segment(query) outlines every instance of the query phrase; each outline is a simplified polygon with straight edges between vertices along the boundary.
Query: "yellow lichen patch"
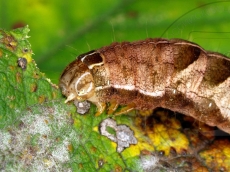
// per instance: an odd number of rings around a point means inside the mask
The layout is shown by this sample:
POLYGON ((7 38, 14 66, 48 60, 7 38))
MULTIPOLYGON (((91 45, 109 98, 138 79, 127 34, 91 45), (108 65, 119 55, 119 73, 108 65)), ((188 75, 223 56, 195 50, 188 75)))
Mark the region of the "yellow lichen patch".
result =
POLYGON ((145 150, 150 151, 154 151, 155 149, 152 144, 151 144, 147 142, 142 142, 144 141, 140 142, 142 141, 138 142, 137 146, 138 146, 141 152, 143 151, 147 151, 145 150))
POLYGON ((170 128, 165 127, 163 124, 155 124, 151 131, 147 132, 148 134, 148 136, 151 140, 153 144, 157 151, 164 151, 164 152, 166 156, 169 155, 170 151, 170 148, 173 147, 175 148, 176 152, 180 154, 181 153, 188 149, 189 143, 189 141, 185 135, 178 130, 170 128))
POLYGON ((26 58, 27 62, 28 63, 29 63, 33 60, 30 53, 25 53, 27 54, 24 54, 20 57, 26 58))
POLYGON ((17 56, 23 58, 25 58, 28 64, 33 61, 32 56, 32 51, 33 50, 22 47, 18 47, 17 52, 17 56))
MULTIPOLYGON (((131 129, 133 130, 135 134, 135 138, 137 139, 137 144, 133 145, 129 145, 131 146, 129 147, 122 152, 122 155, 127 158, 136 157, 134 156, 139 156, 142 151, 147 151, 151 152, 155 150, 149 139, 147 138, 143 135, 144 133, 137 127, 132 127, 131 129)), ((137 119, 140 123, 140 119, 139 121, 138 118, 135 118, 135 122, 137 119)))
POLYGON ((136 145, 131 145, 129 148, 125 149, 122 153, 123 156, 127 158, 138 156, 140 155, 140 150, 138 146, 136 145))
POLYGON ((20 48, 22 47, 19 47, 16 53, 18 57, 23 58, 25 58, 28 64, 33 61, 32 56, 32 50, 28 50, 27 48, 23 49, 20 48))
POLYGON ((226 171, 230 169, 230 149, 229 144, 230 146, 230 141, 226 139, 224 140, 217 140, 207 149, 201 152, 200 155, 204 160, 204 162, 207 166, 212 167, 212 170, 215 171, 226 171))
MULTIPOLYGON (((173 113, 169 115, 169 111, 165 110, 159 110, 155 112, 150 116, 144 119, 141 115, 135 119, 135 125, 139 126, 139 129, 144 133, 145 137, 149 138, 148 142, 145 141, 145 143, 149 143, 151 145, 148 150, 152 151, 151 150, 151 146, 153 151, 159 151, 159 152, 163 151, 165 156, 168 156, 171 152, 175 152, 177 154, 182 154, 186 153, 189 149, 189 143, 190 145, 189 139, 183 131, 182 128, 181 122, 176 118, 175 117, 173 113)), ((141 144, 139 135, 138 135, 135 130, 135 135, 138 139, 138 145, 140 146, 141 144)))
POLYGON ((112 147, 116 149, 117 147, 117 143, 115 142, 111 142, 112 147))
POLYGON ((139 151, 146 150, 153 151, 154 149, 154 148, 149 139, 150 138, 147 138, 144 132, 138 128, 136 127, 132 127, 131 129, 133 130, 135 134, 135 138, 139 139, 138 140, 137 144, 134 146, 136 146, 141 150, 139 151))
POLYGON ((93 131, 98 132, 98 127, 97 126, 93 128, 93 131))
POLYGON ((123 151, 122 154, 124 157, 129 158, 133 157, 138 156, 142 153, 140 152, 146 151, 150 151, 150 152, 154 151, 154 147, 151 145, 143 141, 137 141, 139 142, 135 145, 132 145, 128 148, 123 151))

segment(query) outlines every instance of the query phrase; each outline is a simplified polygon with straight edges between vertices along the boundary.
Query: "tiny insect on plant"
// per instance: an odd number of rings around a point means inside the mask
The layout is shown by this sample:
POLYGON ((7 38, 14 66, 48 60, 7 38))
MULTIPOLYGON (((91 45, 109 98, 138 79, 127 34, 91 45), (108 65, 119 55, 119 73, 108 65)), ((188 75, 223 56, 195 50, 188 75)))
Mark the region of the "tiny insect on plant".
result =
MULTIPOLYGON (((169 39, 157 38, 153 39, 149 38, 141 41, 114 43, 81 55, 75 60, 67 66, 61 76, 59 85, 63 93, 67 98, 66 102, 73 100, 83 101, 87 100, 95 104, 98 110, 96 116, 100 115, 106 108, 106 103, 110 103, 108 110, 108 114, 114 113, 119 105, 128 105, 114 115, 124 114, 134 109, 143 110, 154 109, 158 107, 162 107, 191 116, 211 126, 217 126, 230 134, 230 110, 229 106, 230 100, 229 88, 230 84, 230 60, 226 56, 219 53, 206 51, 205 49, 195 43, 179 39, 169 39)), ((177 25, 173 28, 171 24, 162 35, 175 33, 179 30, 177 25)), ((218 2, 203 5, 199 8, 217 3, 218 2)), ((180 25, 181 27, 185 24, 183 20, 180 25)), ((194 18, 190 18, 190 21, 185 22, 190 23, 194 18)), ((193 30, 192 34, 198 32, 193 30)), ((185 15, 182 15, 179 19, 185 15)))

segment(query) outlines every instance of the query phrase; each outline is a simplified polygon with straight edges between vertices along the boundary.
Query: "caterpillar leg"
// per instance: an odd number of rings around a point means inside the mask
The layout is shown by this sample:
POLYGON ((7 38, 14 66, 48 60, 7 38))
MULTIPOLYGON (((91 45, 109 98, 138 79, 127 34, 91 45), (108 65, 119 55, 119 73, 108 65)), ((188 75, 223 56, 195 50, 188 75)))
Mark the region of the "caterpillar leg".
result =
POLYGON ((111 101, 110 104, 109 108, 108 106, 108 110, 107 114, 111 114, 115 112, 119 105, 116 101, 111 101))
POLYGON ((98 102, 95 104, 97 107, 97 111, 95 115, 96 116, 100 116, 98 115, 102 114, 106 107, 106 103, 98 102))
POLYGON ((129 112, 135 109, 136 105, 134 103, 130 103, 132 104, 129 104, 121 109, 119 112, 115 113, 115 115, 127 114, 129 112))

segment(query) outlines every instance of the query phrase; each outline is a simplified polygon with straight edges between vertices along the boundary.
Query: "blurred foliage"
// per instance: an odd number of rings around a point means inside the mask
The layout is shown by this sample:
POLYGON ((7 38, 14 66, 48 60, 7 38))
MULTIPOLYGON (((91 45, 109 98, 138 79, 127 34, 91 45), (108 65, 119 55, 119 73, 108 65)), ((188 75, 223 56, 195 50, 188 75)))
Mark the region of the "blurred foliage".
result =
POLYGON ((181 0, 173 1, 166 0, 160 1, 156 1, 144 0, 140 1, 134 0, 92 0, 88 1, 80 0, 76 1, 72 0, 65 1, 61 0, 53 0, 49 1, 41 0, 35 0, 31 1, 25 0, 9 0, 11 1, 0 0, 0 28, 9 30, 20 26, 29 25, 31 32, 31 36, 30 40, 38 67, 55 83, 58 83, 58 79, 65 66, 80 54, 109 44, 115 41, 130 41, 144 39, 150 37, 181 38, 193 41, 201 45, 206 49, 223 53, 227 55, 229 52, 228 43, 230 36, 230 29, 230 1, 215 1, 211 2, 208 0, 185 1, 181 0))

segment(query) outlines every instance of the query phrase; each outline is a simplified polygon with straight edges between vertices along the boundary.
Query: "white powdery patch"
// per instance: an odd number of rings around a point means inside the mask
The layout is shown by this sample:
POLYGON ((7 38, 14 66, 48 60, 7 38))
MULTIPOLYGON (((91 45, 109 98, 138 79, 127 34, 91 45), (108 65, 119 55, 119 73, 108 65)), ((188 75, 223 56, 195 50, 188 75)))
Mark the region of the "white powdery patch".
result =
POLYGON ((0 131, 0 151, 4 151, 8 149, 8 145, 9 145, 11 140, 11 136, 8 132, 2 131, 0 131))
POLYGON ((71 170, 68 166, 70 163, 70 157, 68 147, 73 139, 71 136, 76 134, 75 130, 71 126, 71 121, 67 111, 56 105, 54 104, 47 106, 41 106, 39 105, 30 109, 30 111, 26 111, 18 121, 20 124, 16 126, 9 126, 5 129, 0 130, 0 154, 1 168, 2 170, 17 171, 48 171, 66 171, 70 172, 71 170))
POLYGON ((126 148, 130 146, 130 144, 137 144, 137 140, 134 135, 134 133, 130 128, 125 125, 117 125, 116 121, 110 118, 106 118, 108 119, 103 120, 100 125, 100 131, 101 135, 103 135, 107 137, 111 140, 117 143, 117 152, 121 152, 126 148), (117 134, 113 134, 107 131, 108 126, 109 127, 112 128, 116 133, 117 134))
POLYGON ((32 134, 37 134, 46 135, 50 134, 51 130, 49 126, 47 124, 49 120, 48 118, 44 116, 40 116, 39 114, 36 114, 34 120, 32 124, 30 124, 30 128, 29 133, 32 134))
POLYGON ((153 171, 154 171, 154 169, 158 166, 159 160, 159 158, 155 156, 151 155, 147 155, 145 156, 141 156, 140 165, 144 171, 148 172, 153 171))
POLYGON ((63 144, 62 144, 58 146, 52 151, 52 155, 54 158, 56 160, 62 163, 64 163, 70 160, 69 155, 67 148, 69 144, 69 143, 68 141, 64 141, 63 144))

